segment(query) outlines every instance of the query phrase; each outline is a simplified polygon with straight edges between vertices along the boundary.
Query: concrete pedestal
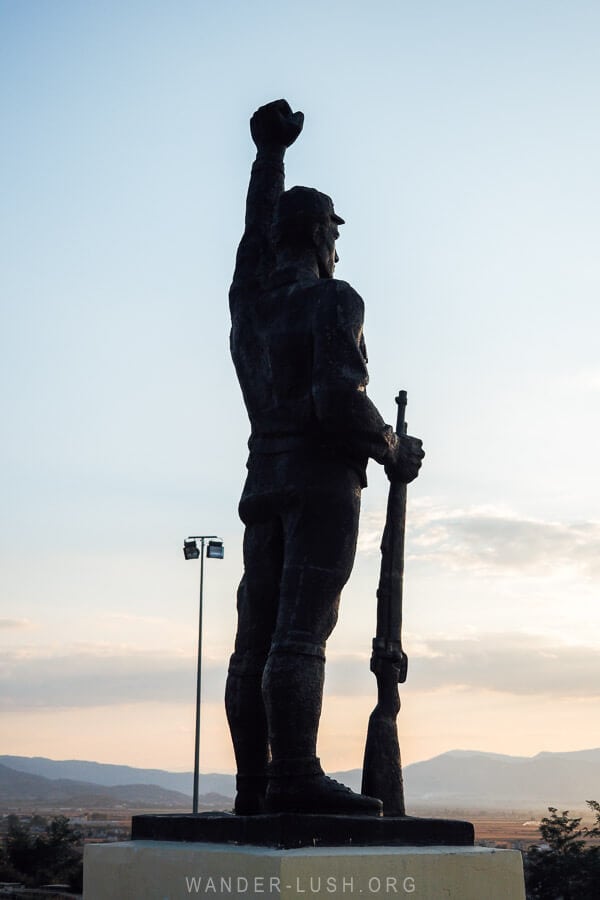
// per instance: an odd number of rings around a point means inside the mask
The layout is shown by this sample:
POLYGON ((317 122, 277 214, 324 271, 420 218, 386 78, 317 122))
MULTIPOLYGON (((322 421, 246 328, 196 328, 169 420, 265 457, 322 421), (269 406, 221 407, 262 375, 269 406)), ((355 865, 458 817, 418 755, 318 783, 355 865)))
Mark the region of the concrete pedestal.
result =
POLYGON ((525 896, 521 854, 517 851, 470 847, 324 847, 281 850, 244 845, 208 844, 137 840, 124 843, 86 845, 84 860, 84 900, 183 900, 190 897, 218 900, 241 898, 245 900, 289 900, 293 898, 341 900, 386 900, 412 896, 422 900, 524 900, 525 896))

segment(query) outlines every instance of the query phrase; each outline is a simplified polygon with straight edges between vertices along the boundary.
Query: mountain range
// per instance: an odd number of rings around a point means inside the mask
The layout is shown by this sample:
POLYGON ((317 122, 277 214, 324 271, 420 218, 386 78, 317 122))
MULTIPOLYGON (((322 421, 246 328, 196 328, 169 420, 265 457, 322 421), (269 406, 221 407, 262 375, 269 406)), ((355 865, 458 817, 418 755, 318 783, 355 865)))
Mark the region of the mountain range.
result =
POLYGON ((179 809, 190 805, 189 798, 183 794, 156 785, 142 784, 107 786, 72 779, 58 778, 49 778, 16 770, 0 763, 0 803, 3 808, 36 805, 66 809, 94 808, 111 809, 121 807, 173 809, 179 809))
MULTIPOLYGON (((407 808, 419 809, 544 810, 550 805, 573 810, 584 809, 586 800, 600 800, 600 749, 558 753, 542 752, 530 758, 464 750, 452 750, 428 760, 408 765, 403 769, 407 808)), ((147 769, 77 760, 56 761, 41 757, 6 756, 0 756, 0 801, 5 805, 20 802, 54 803, 63 807, 189 808, 193 773, 175 773, 157 769, 147 769)), ((210 808, 229 808, 235 789, 234 775, 213 773, 200 775, 199 792, 210 808)), ((356 790, 360 790, 361 770, 356 769, 331 775, 356 790)))

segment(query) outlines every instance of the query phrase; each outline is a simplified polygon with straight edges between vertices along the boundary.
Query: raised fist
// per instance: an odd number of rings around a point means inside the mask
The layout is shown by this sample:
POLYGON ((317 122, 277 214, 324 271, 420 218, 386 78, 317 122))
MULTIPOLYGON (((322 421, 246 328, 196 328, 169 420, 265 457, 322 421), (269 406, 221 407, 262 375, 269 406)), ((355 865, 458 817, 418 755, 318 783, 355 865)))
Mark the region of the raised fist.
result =
POLYGON ((255 112, 250 121, 250 127, 252 138, 258 149, 266 149, 287 148, 294 142, 302 130, 304 118, 302 111, 294 113, 286 100, 280 99, 269 103, 261 107, 255 112))

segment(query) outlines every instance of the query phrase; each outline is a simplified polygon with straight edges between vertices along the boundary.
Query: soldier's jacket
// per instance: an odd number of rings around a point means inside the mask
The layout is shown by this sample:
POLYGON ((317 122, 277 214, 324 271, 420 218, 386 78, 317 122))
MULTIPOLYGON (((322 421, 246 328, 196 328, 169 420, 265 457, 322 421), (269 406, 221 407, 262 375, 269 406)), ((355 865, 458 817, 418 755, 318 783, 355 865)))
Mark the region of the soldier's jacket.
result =
POLYGON ((318 278, 313 272, 290 267, 276 271, 262 284, 235 277, 229 294, 232 318, 231 351, 251 423, 250 454, 268 454, 302 450, 336 456, 359 468, 364 486, 366 466, 369 456, 383 463, 389 449, 393 434, 365 393, 368 380, 366 352, 363 334, 364 304, 358 293, 343 280, 318 278))

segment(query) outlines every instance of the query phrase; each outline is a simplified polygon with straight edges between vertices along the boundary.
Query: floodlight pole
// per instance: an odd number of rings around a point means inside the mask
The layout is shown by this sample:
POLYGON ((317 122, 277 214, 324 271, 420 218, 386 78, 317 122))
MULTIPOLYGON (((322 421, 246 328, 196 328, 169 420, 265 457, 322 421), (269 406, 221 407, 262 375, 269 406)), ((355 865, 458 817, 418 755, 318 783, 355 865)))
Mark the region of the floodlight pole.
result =
POLYGON ((201 667, 203 600, 204 558, 205 540, 216 539, 216 535, 203 536, 191 536, 188 540, 200 541, 201 546, 200 553, 200 581, 199 604, 198 644, 197 667, 196 709, 195 726, 194 761, 193 795, 193 813, 198 814, 199 772, 200 740, 200 718, 201 696, 201 667))

